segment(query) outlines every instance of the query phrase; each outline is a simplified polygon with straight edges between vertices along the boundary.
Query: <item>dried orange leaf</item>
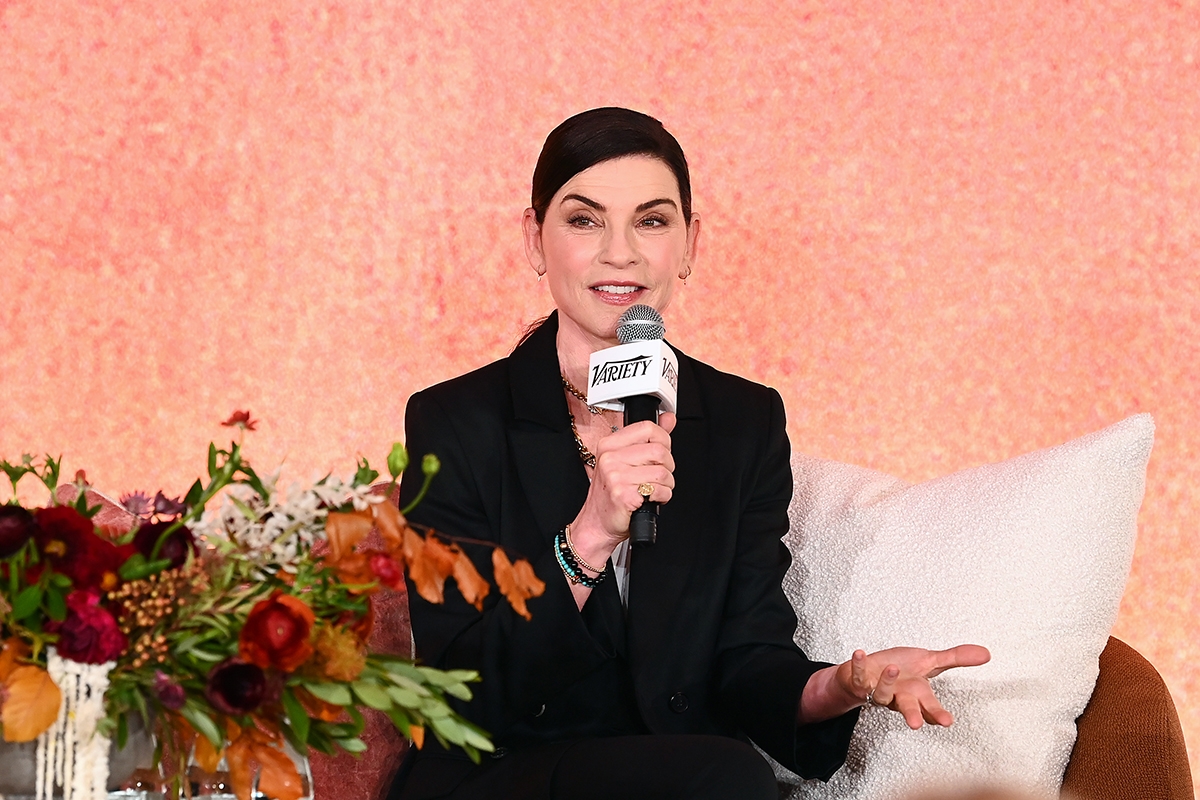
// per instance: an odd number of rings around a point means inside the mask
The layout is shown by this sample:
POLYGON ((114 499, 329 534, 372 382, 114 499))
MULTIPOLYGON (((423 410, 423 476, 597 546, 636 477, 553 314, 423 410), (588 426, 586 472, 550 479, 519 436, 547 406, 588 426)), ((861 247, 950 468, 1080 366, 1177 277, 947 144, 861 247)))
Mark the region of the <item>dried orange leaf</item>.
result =
POLYGON ((287 754, 277 747, 267 744, 256 743, 253 749, 253 755, 260 768, 258 784, 258 791, 275 800, 298 800, 303 794, 303 782, 295 764, 287 754))
POLYGON ((516 580, 524 592, 527 598, 538 597, 545 592, 545 583, 537 577, 530 563, 524 559, 518 559, 513 565, 516 580))
POLYGON ((397 507, 390 500, 371 505, 371 510, 374 516, 374 521, 382 537, 390 552, 403 548, 404 532, 407 526, 405 519, 397 507))
POLYGON ((250 800, 253 774, 252 753, 252 743, 249 736, 240 736, 235 740, 230 742, 225 751, 226 763, 229 769, 230 785, 239 800, 250 800))
POLYGON ((465 600, 475 606, 476 609, 482 611, 483 601, 490 592, 490 586, 481 576, 468 556, 460 550, 456 557, 452 574, 465 600))
POLYGON ((330 512, 327 517, 326 526, 326 533, 330 549, 328 559, 336 564, 352 552, 353 548, 369 534, 373 526, 372 516, 369 510, 349 512, 330 512))
POLYGON ((446 546, 432 536, 426 537, 418 547, 411 539, 422 540, 416 533, 409 529, 405 533, 405 557, 408 563, 409 574, 421 597, 432 603, 441 604, 444 599, 443 589, 445 580, 453 571, 457 550, 446 546))
MULTIPOLYGON (((338 576, 342 583, 353 586, 359 586, 373 583, 377 580, 369 565, 369 556, 365 553, 353 552, 346 555, 336 562, 338 576)), ((361 593, 356 588, 353 593, 361 593)))
POLYGON ((498 547, 493 550, 493 568, 495 580, 500 591, 507 599, 509 603, 515 611, 527 620, 531 619, 531 615, 526 606, 525 601, 529 596, 525 591, 515 572, 513 565, 502 550, 498 547))
POLYGON ((197 736, 193 753, 193 759, 197 766, 207 772, 217 772, 223 753, 215 748, 206 736, 197 736))
POLYGON ((31 652, 29 645, 18 637, 11 637, 0 643, 0 682, 6 680, 11 672, 19 665, 21 659, 28 658, 31 652))
POLYGON ((423 552, 425 558, 430 561, 432 566, 443 580, 451 575, 454 569, 456 558, 460 551, 457 547, 452 545, 448 546, 440 541, 437 536, 426 536, 426 545, 423 552))
POLYGON ((45 670, 36 666, 25 665, 14 668, 4 682, 5 700, 0 715, 4 730, 4 739, 8 742, 31 742, 51 726, 57 717, 62 700, 61 690, 45 670))
POLYGON ((413 743, 416 745, 417 749, 421 749, 423 745, 425 731, 423 726, 417 725, 410 725, 410 737, 413 743))

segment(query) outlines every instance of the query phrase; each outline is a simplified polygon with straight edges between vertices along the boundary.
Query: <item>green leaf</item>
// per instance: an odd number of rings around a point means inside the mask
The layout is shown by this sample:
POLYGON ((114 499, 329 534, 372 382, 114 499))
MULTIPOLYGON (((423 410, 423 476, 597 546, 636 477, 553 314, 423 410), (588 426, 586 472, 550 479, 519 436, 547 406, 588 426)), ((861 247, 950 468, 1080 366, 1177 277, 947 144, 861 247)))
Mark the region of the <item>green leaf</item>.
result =
POLYGON ((60 573, 53 573, 50 578, 51 584, 60 588, 67 589, 72 587, 72 582, 70 578, 60 573))
POLYGON ((463 723, 462 726, 464 733, 464 739, 466 744, 471 745, 486 752, 493 752, 495 748, 493 744, 482 731, 477 730, 473 725, 463 723))
POLYGON ((328 703, 340 706, 348 706, 352 704, 353 700, 349 687, 344 684, 336 683, 314 683, 303 683, 305 688, 315 696, 328 703))
POLYGON ((307 742, 310 726, 310 719, 307 712, 295 697, 290 689, 285 689, 281 697, 282 703, 287 714, 288 722, 298 739, 302 742, 307 742))
POLYGON ((444 686, 444 691, 452 696, 464 701, 468 701, 472 699, 472 692, 468 687, 460 683, 444 686))
POLYGON ((16 620, 21 620, 33 614, 41 605, 44 590, 37 584, 27 587, 21 591, 12 605, 12 617, 16 620))
POLYGON ((409 456, 406 448, 403 443, 395 442, 387 458, 387 464, 390 475, 393 479, 398 478, 404 472, 408 465, 409 461, 409 456))
POLYGON ((218 751, 223 748, 224 742, 224 737, 211 717, 196 705, 193 701, 189 701, 180 709, 180 713, 198 732, 206 737, 218 751))
POLYGON ((118 750, 124 749, 128 738, 128 724, 125 714, 121 714, 117 720, 117 727, 115 741, 118 750))
POLYGON ((377 479, 380 473, 369 466, 368 460, 364 457, 361 461, 357 462, 357 470, 353 479, 353 485, 358 486, 370 485, 377 479))
POLYGON ((48 614, 53 621, 58 622, 64 621, 67 615, 67 607, 61 590, 52 584, 51 586, 47 587, 45 595, 47 603, 48 614))
POLYGON ((217 454, 218 452, 215 443, 210 443, 207 464, 207 470, 209 478, 211 479, 215 477, 217 470, 217 454))
POLYGON ((119 569, 118 573, 123 580, 133 580, 132 574, 136 571, 144 567, 146 559, 140 552, 132 554, 119 569))
POLYGON ((352 684, 355 693, 367 706, 379 710, 386 710, 392 706, 392 698, 381 686, 373 682, 359 680, 352 684))
POLYGON ((441 734, 452 743, 460 745, 464 744, 465 740, 465 733, 463 728, 451 717, 432 718, 430 722, 435 731, 441 734))
POLYGON ((203 494, 203 485, 198 478, 190 488, 184 498, 183 502, 189 509, 194 508, 203 494))
POLYGON ((392 697, 395 704, 404 708, 416 709, 420 706, 421 698, 414 692, 408 689, 397 686, 392 686, 387 689, 388 694, 392 697))
POLYGON ((345 739, 335 739, 335 742, 345 751, 356 754, 365 752, 367 749, 367 744, 361 739, 356 737, 345 739))
POLYGON ((127 581, 139 580, 160 572, 169 567, 171 563, 170 559, 159 559, 147 562, 141 553, 135 553, 119 569, 120 576, 127 581))
POLYGON ((432 698, 428 698, 419 706, 419 711, 432 721, 436 718, 442 718, 451 716, 453 712, 451 708, 442 700, 432 698))
POLYGON ((385 712, 396 728, 401 734, 407 738, 411 738, 411 720, 404 710, 395 707, 385 712))

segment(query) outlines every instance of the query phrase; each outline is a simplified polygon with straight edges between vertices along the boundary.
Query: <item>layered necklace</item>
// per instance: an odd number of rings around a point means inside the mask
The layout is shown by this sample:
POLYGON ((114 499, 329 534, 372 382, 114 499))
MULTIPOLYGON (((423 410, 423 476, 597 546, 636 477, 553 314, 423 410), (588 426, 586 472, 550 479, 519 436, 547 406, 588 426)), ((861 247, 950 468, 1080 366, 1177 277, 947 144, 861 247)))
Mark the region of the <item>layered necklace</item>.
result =
MULTIPOLYGON (((580 435, 574 415, 568 411, 571 428, 581 459, 585 466, 595 469, 596 463, 596 456, 587 448, 580 435)), ((566 378, 565 374, 560 373, 562 385, 569 394, 581 401, 592 415, 602 415, 607 409, 587 404, 587 397, 566 378)), ((611 431, 616 432, 619 426, 614 424, 610 424, 611 431)))

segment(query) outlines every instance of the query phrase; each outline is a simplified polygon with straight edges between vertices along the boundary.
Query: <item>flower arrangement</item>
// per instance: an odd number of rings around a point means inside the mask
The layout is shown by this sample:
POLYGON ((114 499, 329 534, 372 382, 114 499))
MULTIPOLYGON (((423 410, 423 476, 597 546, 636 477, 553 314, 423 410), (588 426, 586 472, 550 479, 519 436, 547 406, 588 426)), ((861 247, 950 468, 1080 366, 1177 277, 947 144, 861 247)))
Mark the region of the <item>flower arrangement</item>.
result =
MULTIPOLYGON (((454 538, 415 529, 388 497, 409 458, 399 443, 386 459, 392 481, 383 492, 371 489, 379 474, 363 458, 348 481, 330 475, 310 486, 279 490, 276 476, 258 475, 235 442, 228 449, 208 448, 208 482, 198 480, 182 498, 136 493, 121 497, 119 512, 78 475, 73 483, 60 483, 61 460, 48 457, 0 463, 12 486, 12 498, 0 508, 0 725, 6 742, 46 741, 55 725, 82 713, 64 711, 63 666, 99 665, 102 689, 97 693, 96 730, 123 747, 135 715, 156 732, 163 769, 178 793, 189 758, 210 772, 224 759, 236 795, 249 800, 252 788, 278 800, 294 800, 302 794, 302 779, 286 750, 362 753, 363 708, 379 709, 419 748, 428 730, 444 745, 459 745, 474 759, 493 749, 486 733, 455 713, 446 698, 470 699, 475 672, 436 670, 393 655, 373 652, 366 645, 373 624, 372 595, 384 589, 402 589, 406 569, 420 595, 441 603, 445 579, 453 577, 466 600, 480 608, 491 588, 454 538), (34 475, 51 494, 45 507, 27 508, 17 500, 17 482, 34 475), (204 510, 220 494, 219 510, 204 510)), ((496 584, 516 610, 528 617, 525 601, 545 589, 528 563, 492 548, 496 584)), ((422 460, 423 496, 440 465, 431 454, 422 460)), ((249 412, 237 412, 225 425, 253 431, 249 412)))

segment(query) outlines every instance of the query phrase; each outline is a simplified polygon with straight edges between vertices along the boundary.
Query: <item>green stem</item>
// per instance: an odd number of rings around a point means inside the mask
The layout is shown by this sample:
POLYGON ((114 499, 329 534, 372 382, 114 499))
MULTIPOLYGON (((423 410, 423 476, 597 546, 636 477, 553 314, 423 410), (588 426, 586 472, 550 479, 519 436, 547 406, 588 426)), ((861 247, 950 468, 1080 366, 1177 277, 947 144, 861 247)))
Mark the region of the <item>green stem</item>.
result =
POLYGON ((186 524, 200 518, 208 501, 212 499, 216 493, 231 483, 234 475, 241 466, 240 445, 235 443, 228 458, 196 503, 187 514, 178 519, 164 530, 157 540, 148 560, 152 562, 158 559, 161 550, 170 536, 186 524))
POLYGON ((401 510, 401 514, 407 516, 422 500, 425 496, 429 488, 434 477, 434 473, 426 473, 424 476, 423 484, 417 495, 412 502, 401 510))

